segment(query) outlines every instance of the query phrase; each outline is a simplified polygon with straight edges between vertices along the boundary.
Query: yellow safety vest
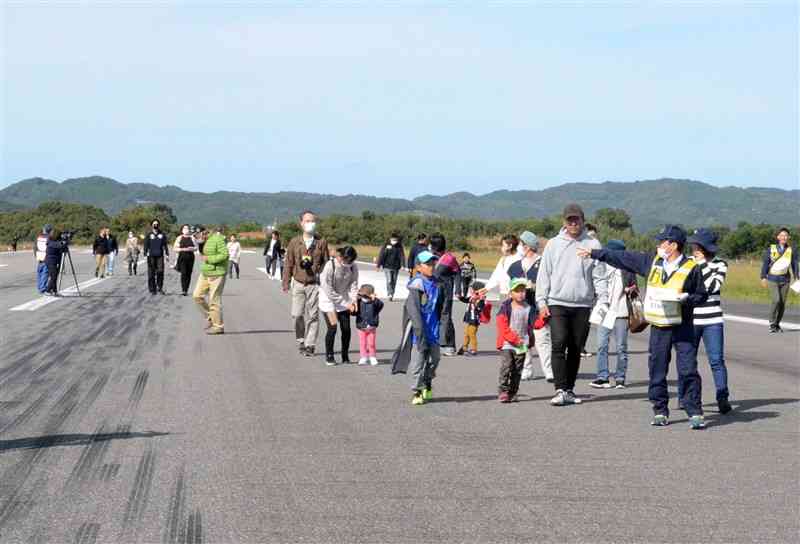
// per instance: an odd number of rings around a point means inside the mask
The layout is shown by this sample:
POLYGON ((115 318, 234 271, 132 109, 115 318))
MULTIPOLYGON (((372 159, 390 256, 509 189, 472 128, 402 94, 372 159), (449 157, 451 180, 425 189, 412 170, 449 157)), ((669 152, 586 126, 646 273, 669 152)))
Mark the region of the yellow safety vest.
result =
POLYGON ((644 304, 645 319, 655 327, 668 327, 682 324, 682 310, 679 298, 682 293, 685 281, 692 269, 697 265, 693 259, 686 259, 672 275, 664 283, 663 278, 663 259, 657 258, 653 261, 647 281, 647 287, 644 304))
POLYGON ((787 245, 782 256, 779 252, 777 243, 770 246, 770 252, 771 264, 769 272, 772 275, 777 276, 781 276, 789 273, 789 270, 791 265, 792 251, 791 247, 787 245))

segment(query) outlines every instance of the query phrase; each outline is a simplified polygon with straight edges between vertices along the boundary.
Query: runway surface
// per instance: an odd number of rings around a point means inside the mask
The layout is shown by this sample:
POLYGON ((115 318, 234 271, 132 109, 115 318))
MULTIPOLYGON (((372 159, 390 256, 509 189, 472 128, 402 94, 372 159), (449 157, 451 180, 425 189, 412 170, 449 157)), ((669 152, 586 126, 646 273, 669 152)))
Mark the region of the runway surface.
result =
MULTIPOLYGON (((264 266, 258 254, 243 255, 241 280, 228 280, 224 293, 225 336, 204 336, 203 322, 191 298, 179 295, 178 274, 169 271, 166 296, 148 294, 144 266, 131 278, 118 261, 116 275, 85 287, 82 297, 67 297, 31 310, 9 311, 36 299, 31 254, 0 255, 0 301, 0 542, 793 542, 800 533, 800 331, 769 335, 766 326, 737 322, 726 324, 726 351, 734 412, 719 416, 706 355, 700 356, 708 430, 693 433, 672 399, 672 426, 652 429, 646 383, 646 333, 631 336, 628 390, 589 389, 597 359, 583 359, 577 392, 584 404, 558 409, 548 404, 554 389, 541 378, 522 384, 522 402, 504 406, 495 401, 498 366, 493 325, 480 327, 480 356, 444 358, 434 385, 434 401, 423 407, 411 407, 408 379, 390 375, 388 367, 324 366, 322 357, 302 358, 296 352, 286 296, 258 267, 264 266)), ((402 302, 387 303, 378 335, 379 357, 385 362, 398 342, 402 302)), ((79 283, 93 280, 91 255, 74 251, 79 283)), ((377 282, 383 277, 362 267, 364 279, 377 282)), ((350 357, 358 359, 355 336, 350 357)))

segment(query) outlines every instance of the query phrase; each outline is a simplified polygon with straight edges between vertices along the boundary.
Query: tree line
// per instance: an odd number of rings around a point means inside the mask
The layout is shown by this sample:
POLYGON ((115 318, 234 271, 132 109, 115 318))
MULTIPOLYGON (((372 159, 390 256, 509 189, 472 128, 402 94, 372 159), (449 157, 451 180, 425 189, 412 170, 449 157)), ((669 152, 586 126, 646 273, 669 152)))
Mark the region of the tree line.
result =
MULTIPOLYGON (((449 247, 459 251, 476 249, 474 241, 498 239, 507 233, 518 234, 527 229, 546 239, 557 235, 562 223, 560 216, 502 221, 492 221, 477 219, 455 219, 429 214, 382 214, 366 211, 359 215, 330 215, 319 218, 318 231, 333 244, 381 245, 395 232, 409 245, 414 242, 418 233, 442 232, 447 239, 449 247)), ((113 216, 94 206, 60 202, 47 202, 34 209, 0 213, 0 242, 8 244, 16 239, 21 245, 32 242, 45 224, 50 224, 60 231, 73 230, 75 243, 90 244, 101 228, 108 227, 119 237, 131 230, 138 235, 148 232, 152 218, 160 218, 162 230, 171 236, 177 236, 181 225, 170 207, 162 204, 150 204, 128 208, 113 216)), ((740 258, 759 254, 773 241, 777 228, 786 225, 756 224, 741 222, 734 228, 718 225, 709 227, 719 235, 720 255, 730 258, 740 258)), ((630 216, 625 210, 606 208, 597 211, 588 221, 597 227, 600 240, 604 243, 610 239, 622 239, 630 250, 649 251, 653 249, 653 232, 636 233, 633 229, 630 216)), ((204 225, 210 227, 221 226, 224 233, 244 233, 263 232, 265 227, 258 223, 246 222, 233 225, 204 225)), ((277 225, 285 240, 300 233, 296 220, 277 225)), ((241 243, 252 246, 263 244, 263 237, 243 238, 241 243)), ((796 225, 789 229, 796 233, 800 227, 796 225)), ((689 233, 694 226, 685 226, 689 233)))

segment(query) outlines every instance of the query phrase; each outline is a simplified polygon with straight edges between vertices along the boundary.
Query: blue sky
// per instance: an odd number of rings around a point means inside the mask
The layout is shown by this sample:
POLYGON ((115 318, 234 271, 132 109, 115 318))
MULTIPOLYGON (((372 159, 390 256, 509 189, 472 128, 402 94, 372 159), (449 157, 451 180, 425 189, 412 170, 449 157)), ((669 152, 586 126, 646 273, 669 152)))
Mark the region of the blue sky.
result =
POLYGON ((574 181, 632 180, 671 177, 698 179, 717 185, 798 187, 798 10, 795 2, 739 3, 593 3, 275 2, 268 4, 179 2, 122 6, 89 2, 69 5, 6 4, 3 8, 1 187, 33 175, 61 179, 98 174, 127 182, 140 181, 199 190, 350 192, 404 197, 468 190, 479 194, 498 189, 537 189, 574 181))

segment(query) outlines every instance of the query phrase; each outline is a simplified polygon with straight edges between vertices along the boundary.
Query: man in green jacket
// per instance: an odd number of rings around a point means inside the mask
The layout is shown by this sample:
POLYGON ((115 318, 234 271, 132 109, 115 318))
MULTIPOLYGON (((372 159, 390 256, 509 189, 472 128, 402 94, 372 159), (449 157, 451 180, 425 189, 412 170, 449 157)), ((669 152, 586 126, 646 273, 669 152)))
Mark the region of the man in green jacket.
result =
POLYGON ((206 233, 202 234, 204 244, 200 259, 202 263, 199 278, 193 294, 194 300, 200 307, 207 320, 206 334, 212 335, 224 333, 224 325, 222 317, 222 304, 221 300, 227 273, 229 255, 224 236, 218 227, 209 237, 206 233))

